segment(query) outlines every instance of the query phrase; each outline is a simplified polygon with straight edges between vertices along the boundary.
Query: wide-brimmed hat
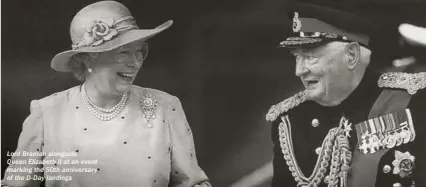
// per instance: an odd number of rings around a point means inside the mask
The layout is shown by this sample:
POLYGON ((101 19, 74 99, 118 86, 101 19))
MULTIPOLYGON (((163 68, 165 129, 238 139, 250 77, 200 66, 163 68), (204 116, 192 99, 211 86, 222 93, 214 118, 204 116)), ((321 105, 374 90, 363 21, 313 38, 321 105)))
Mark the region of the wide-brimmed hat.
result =
POLYGON ((57 71, 66 72, 72 71, 68 62, 73 55, 84 52, 102 52, 112 50, 129 43, 140 40, 146 40, 168 28, 173 24, 172 19, 166 22, 153 29, 141 29, 137 26, 136 21, 132 16, 127 7, 120 3, 113 1, 101 1, 89 5, 85 7, 76 14, 71 23, 70 32, 72 43, 72 50, 65 51, 58 54, 52 59, 51 67, 57 71))

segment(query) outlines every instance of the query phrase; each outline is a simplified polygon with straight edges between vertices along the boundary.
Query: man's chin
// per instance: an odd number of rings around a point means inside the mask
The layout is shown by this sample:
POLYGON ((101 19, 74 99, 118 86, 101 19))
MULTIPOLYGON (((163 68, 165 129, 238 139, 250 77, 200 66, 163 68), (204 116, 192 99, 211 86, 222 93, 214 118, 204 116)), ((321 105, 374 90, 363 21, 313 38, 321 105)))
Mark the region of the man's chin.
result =
POLYGON ((319 90, 307 90, 306 98, 307 100, 316 101, 320 101, 323 95, 319 90))

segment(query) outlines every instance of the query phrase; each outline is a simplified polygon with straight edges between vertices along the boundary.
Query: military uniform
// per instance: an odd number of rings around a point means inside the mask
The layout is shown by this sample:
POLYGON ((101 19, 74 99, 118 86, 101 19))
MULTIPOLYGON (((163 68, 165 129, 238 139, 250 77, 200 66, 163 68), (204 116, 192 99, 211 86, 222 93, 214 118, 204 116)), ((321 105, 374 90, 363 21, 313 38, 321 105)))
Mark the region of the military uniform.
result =
MULTIPOLYGON (((379 74, 368 67, 358 87, 338 106, 326 107, 306 99, 305 91, 300 92, 271 107, 267 115, 267 120, 272 122, 272 140, 274 144, 274 158, 273 163, 274 173, 272 187, 293 186, 333 186, 368 187, 375 186, 379 187, 392 186, 396 187, 407 186, 426 186, 426 151, 425 147, 426 139, 423 135, 426 131, 426 72, 414 73, 404 73, 400 72, 379 74)), ((364 36, 351 35, 345 36, 345 31, 337 30, 338 34, 323 32, 314 32, 303 33, 300 28, 299 11, 295 16, 293 28, 296 34, 280 44, 287 46, 308 45, 319 45, 332 41, 356 41, 368 47, 368 37, 366 41, 364 36)), ((333 26, 324 26, 329 29, 333 26)))

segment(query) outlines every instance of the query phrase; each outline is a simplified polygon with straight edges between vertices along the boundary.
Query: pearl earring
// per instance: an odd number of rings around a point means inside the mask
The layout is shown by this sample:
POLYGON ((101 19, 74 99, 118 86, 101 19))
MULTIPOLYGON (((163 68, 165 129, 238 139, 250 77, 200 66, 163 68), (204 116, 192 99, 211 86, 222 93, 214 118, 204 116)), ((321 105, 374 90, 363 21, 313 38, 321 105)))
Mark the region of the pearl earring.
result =
POLYGON ((92 73, 94 71, 90 68, 88 68, 88 72, 92 73))

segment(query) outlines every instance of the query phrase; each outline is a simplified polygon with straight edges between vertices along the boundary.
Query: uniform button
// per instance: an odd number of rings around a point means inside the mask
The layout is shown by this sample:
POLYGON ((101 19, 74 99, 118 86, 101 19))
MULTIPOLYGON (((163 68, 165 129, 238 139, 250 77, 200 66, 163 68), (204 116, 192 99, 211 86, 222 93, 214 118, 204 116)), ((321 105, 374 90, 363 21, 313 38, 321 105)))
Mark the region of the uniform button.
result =
POLYGON ((394 182, 393 187, 402 187, 402 184, 400 183, 395 183, 394 182))
POLYGON ((391 167, 389 165, 385 165, 383 168, 383 172, 385 173, 389 173, 391 171, 391 167))
POLYGON ((315 118, 315 119, 312 120, 312 126, 314 127, 318 127, 319 125, 319 120, 315 118))
POLYGON ((322 149, 323 148, 319 147, 315 149, 315 153, 319 155, 322 149))
POLYGON ((148 125, 148 128, 152 128, 153 126, 150 122, 148 125))

